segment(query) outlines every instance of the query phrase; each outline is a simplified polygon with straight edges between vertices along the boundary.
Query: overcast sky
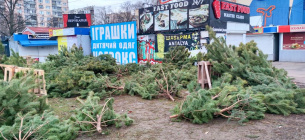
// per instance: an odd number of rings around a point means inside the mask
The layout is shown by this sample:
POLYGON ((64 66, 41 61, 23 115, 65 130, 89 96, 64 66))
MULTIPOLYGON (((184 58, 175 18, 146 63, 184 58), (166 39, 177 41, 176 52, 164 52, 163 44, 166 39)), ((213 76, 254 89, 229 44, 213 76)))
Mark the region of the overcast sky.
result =
POLYGON ((140 0, 69 0, 69 8, 70 10, 84 7, 89 6, 109 6, 111 5, 116 7, 121 5, 123 3, 127 1, 133 2, 138 1, 140 0))

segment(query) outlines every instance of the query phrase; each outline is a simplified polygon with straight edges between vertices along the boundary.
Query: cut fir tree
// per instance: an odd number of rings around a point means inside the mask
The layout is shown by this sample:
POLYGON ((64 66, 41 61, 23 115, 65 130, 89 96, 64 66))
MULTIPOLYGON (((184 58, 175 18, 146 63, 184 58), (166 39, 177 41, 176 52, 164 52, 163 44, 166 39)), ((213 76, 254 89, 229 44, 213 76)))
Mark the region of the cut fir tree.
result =
POLYGON ((304 91, 298 89, 288 76, 286 71, 282 69, 278 69, 274 68, 263 53, 256 47, 256 43, 252 41, 246 44, 241 43, 239 47, 231 46, 227 46, 225 41, 223 38, 217 39, 211 28, 207 27, 210 37, 213 41, 213 43, 207 46, 208 52, 206 56, 213 65, 212 70, 215 75, 212 76, 213 88, 209 90, 197 90, 196 86, 189 85, 188 87, 191 87, 191 93, 184 102, 180 103, 172 110, 173 114, 171 118, 191 120, 194 123, 206 123, 215 118, 216 117, 224 117, 230 120, 237 120, 241 123, 253 119, 264 119, 264 113, 270 113, 286 115, 293 113, 305 113, 304 98, 304 91))
POLYGON ((75 121, 77 127, 79 127, 81 132, 91 132, 105 133, 104 129, 102 128, 109 126, 114 125, 117 127, 121 127, 124 123, 127 127, 133 123, 133 120, 129 118, 126 114, 122 115, 115 113, 113 106, 114 99, 110 98, 106 99, 104 105, 99 105, 100 98, 96 96, 95 97, 93 92, 90 92, 89 96, 88 96, 86 101, 82 101, 82 100, 78 98, 77 100, 81 102, 84 106, 77 110, 77 113, 75 117, 72 117, 72 120, 75 121))

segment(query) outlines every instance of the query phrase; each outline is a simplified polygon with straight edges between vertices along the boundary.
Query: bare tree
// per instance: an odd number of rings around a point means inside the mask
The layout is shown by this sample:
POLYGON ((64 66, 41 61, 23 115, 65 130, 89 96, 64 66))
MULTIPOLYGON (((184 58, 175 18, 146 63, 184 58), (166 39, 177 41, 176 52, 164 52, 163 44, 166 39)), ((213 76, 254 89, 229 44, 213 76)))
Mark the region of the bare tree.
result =
POLYGON ((115 13, 112 12, 111 7, 95 7, 94 12, 95 10, 94 17, 94 23, 95 25, 102 24, 115 23, 122 22, 126 22, 135 20, 137 18, 135 14, 135 10, 159 4, 159 0, 143 0, 135 3, 127 2, 121 4, 119 12, 115 13))
POLYGON ((118 15, 119 21, 117 22, 125 22, 132 21, 134 18, 135 17, 134 13, 133 9, 134 11, 134 7, 132 3, 128 1, 124 3, 123 3, 120 8, 121 9, 118 15))
POLYGON ((52 17, 48 19, 47 22, 47 26, 50 27, 55 27, 56 23, 55 19, 56 21, 56 19, 53 18, 55 17, 52 17))
POLYGON ((94 11, 95 11, 94 18, 94 23, 92 24, 96 25, 101 24, 106 24, 111 23, 110 19, 110 15, 112 12, 111 7, 93 7, 95 8, 94 11))
POLYGON ((130 2, 126 2, 121 5, 120 9, 121 9, 118 15, 117 14, 117 19, 118 21, 116 22, 125 22, 132 21, 136 19, 135 14, 135 10, 141 9, 142 8, 151 6, 159 4, 159 0, 141 0, 143 1, 139 1, 133 4, 130 2))
POLYGON ((24 28, 24 24, 26 20, 24 20, 22 16, 15 11, 17 3, 23 1, 21 0, 3 0, 1 1, 0 2, 0 17, 1 23, 0 21, 0 26, 4 27, 4 30, 1 30, 1 34, 8 36, 12 35, 14 33, 23 29, 24 28))

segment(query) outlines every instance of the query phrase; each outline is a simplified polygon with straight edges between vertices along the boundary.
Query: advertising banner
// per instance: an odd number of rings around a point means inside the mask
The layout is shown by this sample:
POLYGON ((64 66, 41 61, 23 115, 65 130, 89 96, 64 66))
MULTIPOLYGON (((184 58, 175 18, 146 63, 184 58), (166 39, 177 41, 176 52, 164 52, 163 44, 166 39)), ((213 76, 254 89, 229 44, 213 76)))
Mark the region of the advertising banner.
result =
POLYGON ((162 4, 164 5, 157 5, 152 7, 141 9, 139 11, 140 26, 141 28, 139 33, 144 34, 158 32, 162 32, 182 30, 204 28, 207 24, 214 28, 214 31, 219 32, 226 32, 227 24, 225 24, 229 21, 241 23, 249 23, 250 19, 250 10, 249 6, 239 4, 230 2, 223 0, 186 0, 181 2, 162 4))
POLYGON ((113 56, 117 61, 118 63, 123 64, 132 63, 136 63, 138 62, 137 53, 137 41, 136 22, 134 21, 132 22, 118 23, 112 24, 98 25, 92 26, 90 27, 91 33, 91 50, 94 56, 98 56, 102 54, 109 54, 113 56))
POLYGON ((168 31, 170 26, 169 20, 170 16, 170 7, 167 3, 166 5, 158 5, 154 7, 153 6, 154 16, 154 31, 168 31))
POLYGON ((170 29, 172 30, 183 29, 187 29, 188 27, 188 10, 189 2, 187 1, 183 1, 185 2, 175 3, 170 4, 171 9, 170 12, 170 29))
POLYGON ((208 26, 210 13, 209 6, 210 8, 209 1, 209 0, 192 0, 192 2, 189 9, 189 27, 190 29, 195 28, 204 28, 207 24, 208 26))
POLYGON ((65 47, 66 49, 68 45, 67 38, 68 37, 58 37, 57 41, 58 39, 58 51, 62 51, 60 50, 65 47))
POLYGON ((305 33, 284 33, 283 36, 283 50, 305 50, 305 33))
POLYGON ((64 47, 68 49, 69 50, 74 47, 78 47, 77 48, 80 46, 77 46, 77 37, 75 36, 62 36, 58 37, 58 49, 59 51, 64 47))
POLYGON ((181 46, 185 46, 190 52, 198 50, 202 50, 202 47, 200 43, 200 33, 198 32, 188 32, 190 33, 178 34, 157 34, 157 46, 155 49, 155 59, 158 60, 163 59, 166 52, 168 52, 171 47, 181 46))
POLYGON ((87 27, 91 26, 91 14, 63 14, 64 27, 66 28, 67 27, 87 27))
POLYGON ((155 35, 153 34, 150 35, 144 35, 138 36, 138 63, 143 64, 144 64, 148 62, 152 64, 159 63, 161 62, 155 61, 155 35))
POLYGON ((154 30, 154 24, 153 9, 152 7, 148 7, 150 8, 139 9, 139 13, 140 17, 139 16, 140 29, 139 27, 140 33, 146 33, 153 32, 154 30))
POLYGON ((230 21, 234 22, 243 23, 249 23, 250 21, 250 10, 249 6, 233 3, 227 1, 221 0, 211 0, 210 3, 210 11, 212 11, 210 14, 210 26, 213 27, 215 32, 226 32, 227 25, 226 22, 230 21))

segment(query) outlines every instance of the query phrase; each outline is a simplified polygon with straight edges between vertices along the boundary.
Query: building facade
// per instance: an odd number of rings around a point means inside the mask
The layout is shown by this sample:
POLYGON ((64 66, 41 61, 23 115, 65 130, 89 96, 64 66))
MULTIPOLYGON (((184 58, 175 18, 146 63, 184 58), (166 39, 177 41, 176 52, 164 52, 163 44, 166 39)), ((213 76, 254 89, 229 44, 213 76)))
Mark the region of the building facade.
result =
POLYGON ((17 3, 16 7, 15 12, 21 15, 26 21, 26 26, 45 27, 63 27, 62 14, 68 13, 69 9, 68 4, 68 0, 21 0, 17 3))

